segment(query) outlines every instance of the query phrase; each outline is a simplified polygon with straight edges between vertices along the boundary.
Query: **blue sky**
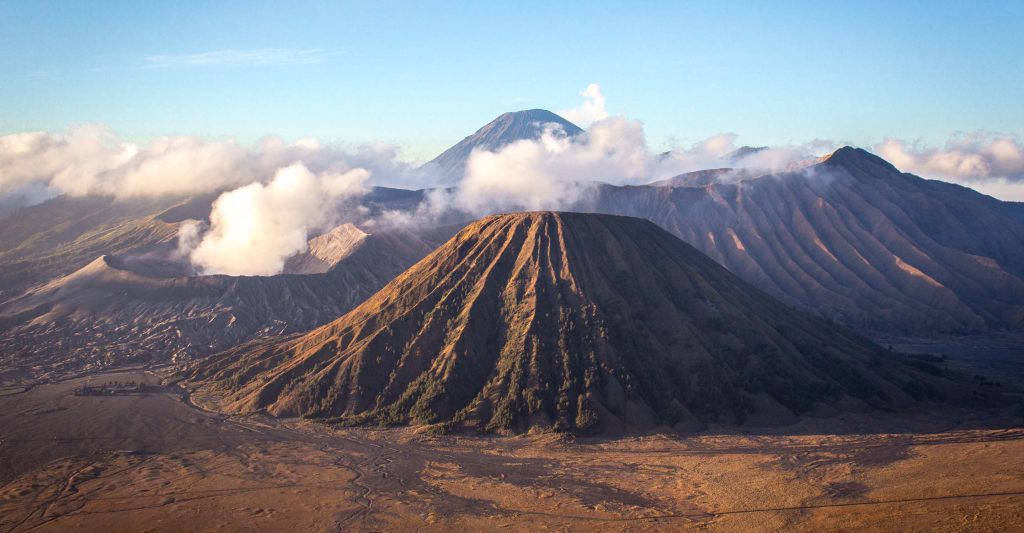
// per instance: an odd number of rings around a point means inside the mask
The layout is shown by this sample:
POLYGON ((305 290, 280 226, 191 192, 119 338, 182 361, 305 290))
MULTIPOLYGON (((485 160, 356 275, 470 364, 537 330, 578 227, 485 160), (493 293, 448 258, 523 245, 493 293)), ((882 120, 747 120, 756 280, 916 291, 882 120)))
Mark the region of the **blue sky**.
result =
POLYGON ((61 131, 73 124, 104 123, 127 139, 142 141, 169 134, 254 140, 268 134, 345 142, 380 141, 401 144, 415 158, 433 155, 504 111, 536 107, 560 110, 579 104, 578 92, 592 82, 600 83, 610 112, 642 120, 652 147, 694 142, 720 132, 736 132, 744 145, 777 145, 825 138, 869 146, 889 136, 941 145, 955 132, 985 131, 1024 136, 1024 2, 741 2, 561 2, 99 2, 1 1, 0 15, 0 133, 38 130, 61 131))

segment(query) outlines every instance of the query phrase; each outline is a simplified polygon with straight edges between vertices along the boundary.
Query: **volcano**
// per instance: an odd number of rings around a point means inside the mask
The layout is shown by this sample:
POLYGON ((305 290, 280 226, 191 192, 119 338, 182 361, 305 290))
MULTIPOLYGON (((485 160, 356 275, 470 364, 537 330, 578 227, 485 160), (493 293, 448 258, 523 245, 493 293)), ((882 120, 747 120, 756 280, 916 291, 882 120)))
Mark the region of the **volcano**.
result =
POLYGON ((426 164, 425 168, 434 169, 445 184, 450 184, 462 179, 467 161, 474 150, 496 151, 512 143, 522 140, 535 140, 541 137, 546 128, 554 127, 561 133, 571 138, 583 133, 582 129, 564 118, 543 108, 504 113, 448 149, 426 164))
POLYGON ((686 431, 714 422, 784 424, 802 413, 827 414, 851 410, 887 409, 943 394, 950 383, 935 369, 914 365, 843 328, 783 305, 651 222, 631 217, 573 213, 536 212, 496 215, 476 221, 346 315, 306 334, 260 340, 220 353, 192 368, 190 377, 221 393, 223 409, 238 412, 266 411, 273 415, 333 419, 344 423, 435 424, 445 428, 472 427, 482 431, 525 431, 536 428, 583 432, 610 432, 663 425, 686 431))

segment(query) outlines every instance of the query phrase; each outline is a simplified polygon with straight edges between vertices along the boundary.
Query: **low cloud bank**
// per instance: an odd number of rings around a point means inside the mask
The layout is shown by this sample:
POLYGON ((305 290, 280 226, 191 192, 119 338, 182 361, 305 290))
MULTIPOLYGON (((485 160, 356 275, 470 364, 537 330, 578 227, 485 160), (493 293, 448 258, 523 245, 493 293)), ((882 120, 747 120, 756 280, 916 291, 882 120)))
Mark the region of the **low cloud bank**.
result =
POLYGON ((742 152, 733 134, 720 134, 685 147, 677 147, 667 152, 653 152, 649 149, 641 122, 621 117, 610 117, 593 123, 586 133, 568 139, 553 125, 536 140, 520 140, 495 151, 477 150, 470 155, 463 178, 451 188, 430 190, 415 211, 387 211, 376 217, 371 223, 386 227, 412 227, 518 210, 560 210, 577 208, 600 183, 614 185, 642 185, 688 172, 713 168, 731 167, 735 171, 717 176, 718 181, 741 180, 763 173, 788 170, 835 148, 830 143, 819 141, 802 145, 742 152))
POLYGON ((104 126, 88 125, 71 129, 63 134, 36 132, 0 136, 0 198, 30 204, 63 194, 74 196, 102 195, 120 198, 171 196, 211 193, 269 179, 279 169, 300 161, 315 173, 331 172, 358 167, 366 168, 382 183, 408 186, 423 185, 428 178, 400 159, 399 149, 390 145, 365 145, 354 147, 325 144, 307 139, 288 144, 278 138, 268 137, 249 147, 230 140, 206 140, 194 137, 163 137, 144 144, 125 142, 104 126))
POLYGON ((474 213, 481 213, 514 209, 555 209, 577 200, 586 185, 591 182, 630 183, 640 181, 649 175, 652 162, 640 122, 614 117, 595 122, 586 133, 572 140, 552 129, 546 130, 538 140, 521 140, 494 152, 479 150, 471 153, 464 177, 458 184, 452 198, 455 207, 474 213))
MULTIPOLYGON (((641 121, 619 116, 608 116, 605 97, 596 83, 579 92, 583 100, 579 107, 560 113, 570 120, 590 125, 583 134, 570 138, 560 134, 554 125, 535 140, 521 140, 495 151, 477 150, 470 155, 463 178, 453 188, 431 194, 418 216, 435 216, 450 210, 459 210, 476 216, 503 211, 564 209, 581 200, 596 182, 618 185, 644 184, 688 172, 712 168, 731 167, 742 170, 774 171, 785 170, 798 161, 812 158, 836 146, 826 141, 817 141, 803 145, 753 150, 740 153, 736 134, 719 134, 688 146, 677 146, 666 152, 654 152, 649 148, 641 121)), ((749 171, 722 176, 726 180, 750 176, 749 171)), ((394 216, 395 220, 406 220, 410 217, 394 216)))
MULTIPOLYGON (((205 274, 268 275, 280 273, 288 256, 305 251, 309 236, 337 224, 345 216, 368 212, 359 202, 372 184, 424 189, 433 185, 432 177, 401 160, 397 147, 387 145, 337 146, 306 139, 290 143, 271 137, 247 147, 230 140, 209 141, 193 137, 165 137, 143 144, 126 142, 104 127, 89 124, 61 134, 38 132, 0 136, 0 214, 59 195, 103 195, 120 199, 222 193, 213 204, 209 226, 194 221, 181 225, 177 256, 205 274)), ((839 146, 824 139, 799 145, 751 149, 738 145, 736 134, 724 133, 665 151, 651 151, 641 121, 608 114, 601 87, 593 83, 579 93, 584 98, 579 107, 561 113, 569 119, 590 127, 581 135, 569 139, 553 124, 537 140, 521 140, 496 151, 478 150, 469 155, 464 176, 453 188, 427 190, 424 201, 415 210, 378 213, 366 223, 377 227, 410 226, 458 220, 502 211, 566 209, 579 204, 599 181, 615 185, 639 185, 693 171, 729 167, 737 170, 717 177, 721 180, 750 178, 754 174, 792 170, 839 146)), ((905 172, 958 182, 1003 199, 1024 200, 1024 146, 1014 137, 978 134, 957 137, 941 148, 925 147, 890 138, 871 149, 905 172)))
POLYGON ((189 260, 196 271, 209 274, 268 275, 279 273, 286 257, 305 250, 309 232, 322 230, 345 213, 359 208, 354 201, 367 191, 371 183, 414 187, 429 183, 427 176, 402 160, 397 148, 386 144, 351 147, 323 144, 309 138, 290 143, 269 137, 247 147, 231 140, 209 141, 193 137, 164 137, 145 144, 127 143, 103 126, 89 125, 71 129, 65 134, 38 132, 0 136, 0 215, 61 195, 78 196, 97 195, 120 199, 190 196, 224 191, 213 204, 209 228, 192 221, 179 229, 179 248, 172 259, 189 260))
POLYGON ((942 147, 930 147, 895 139, 887 139, 875 148, 876 152, 901 170, 930 178, 935 178, 962 184, 1005 200, 1024 201, 1024 144, 1014 136, 977 133, 969 135, 956 136, 942 147))

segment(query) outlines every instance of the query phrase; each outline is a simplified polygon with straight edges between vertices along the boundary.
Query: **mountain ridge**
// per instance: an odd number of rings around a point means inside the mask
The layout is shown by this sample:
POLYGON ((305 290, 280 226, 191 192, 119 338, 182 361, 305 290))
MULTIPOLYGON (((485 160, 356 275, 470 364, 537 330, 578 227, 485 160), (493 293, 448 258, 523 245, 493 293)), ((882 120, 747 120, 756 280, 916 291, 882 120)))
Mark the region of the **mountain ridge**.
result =
POLYGON ((103 255, 78 270, 31 289, 0 304, 0 371, 20 368, 42 373, 71 372, 144 362, 182 362, 262 336, 308 330, 345 313, 450 237, 457 227, 419 230, 365 233, 329 265, 318 259, 315 273, 262 276, 193 275, 163 274, 169 271, 128 257, 103 255))
POLYGON ((866 331, 913 333, 968 333, 985 329, 1024 328, 1024 226, 1006 214, 1007 204, 970 190, 900 172, 888 162, 864 150, 845 147, 809 167, 728 183, 710 183, 702 187, 667 187, 663 186, 603 187, 572 209, 646 217, 704 252, 736 274, 783 301, 866 331))
POLYGON ((515 432, 538 428, 574 431, 616 432, 627 428, 646 429, 663 424, 685 430, 716 422, 788 423, 800 414, 893 407, 944 394, 942 380, 924 375, 856 334, 783 305, 733 275, 690 246, 651 223, 641 219, 598 214, 531 212, 489 216, 476 221, 348 314, 307 334, 258 341, 229 350, 197 363, 188 373, 191 379, 226 394, 221 406, 229 411, 323 418, 349 423, 424 424, 515 432))

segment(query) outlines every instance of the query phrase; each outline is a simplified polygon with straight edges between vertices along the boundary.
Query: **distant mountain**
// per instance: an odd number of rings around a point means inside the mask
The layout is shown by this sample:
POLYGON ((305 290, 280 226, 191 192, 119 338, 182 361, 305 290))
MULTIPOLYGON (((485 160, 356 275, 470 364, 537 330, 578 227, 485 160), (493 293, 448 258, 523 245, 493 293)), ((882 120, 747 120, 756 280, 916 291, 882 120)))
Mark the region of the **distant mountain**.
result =
MULTIPOLYGON (((0 222, 0 301, 31 285, 74 272, 104 254, 119 254, 172 242, 177 237, 178 223, 160 216, 165 213, 187 212, 194 199, 182 197, 116 200, 98 196, 76 197, 61 196, 33 206, 22 208, 0 222)), ((213 198, 203 197, 207 214, 213 198)))
MULTIPOLYGON (((820 162, 818 158, 812 158, 787 162, 786 166, 780 169, 764 168, 754 165, 755 161, 744 160, 749 156, 765 151, 768 147, 755 147, 743 146, 718 158, 723 167, 706 169, 688 172, 669 178, 651 182, 647 185, 665 187, 700 187, 722 183, 732 183, 752 179, 781 170, 788 171, 797 171, 820 162)), ((671 152, 666 152, 660 155, 664 159, 671 157, 671 152)))
POLYGON ((901 173, 886 161, 865 151, 846 147, 803 169, 721 184, 710 178, 705 186, 602 187, 573 209, 645 217, 701 250, 742 278, 785 302, 867 331, 910 334, 971 333, 985 329, 1024 328, 1024 226, 1013 216, 1014 204, 999 201, 963 187, 901 173))
POLYGON ((255 337, 302 331, 318 326, 349 310, 454 234, 459 227, 367 233, 349 224, 312 240, 314 251, 289 265, 309 275, 247 276, 174 276, 174 269, 144 256, 102 256, 75 272, 32 289, 0 305, 0 373, 15 371, 23 375, 71 372, 133 363, 182 361, 232 346, 255 337), (347 242, 338 242, 339 235, 355 236, 347 242))
POLYGON ((327 272, 359 247, 369 235, 351 223, 345 223, 308 241, 308 247, 306 252, 288 258, 284 266, 284 274, 317 274, 327 272))
POLYGON ((849 331, 785 306, 734 276, 701 253, 646 220, 605 215, 546 212, 490 216, 471 225, 348 314, 307 334, 255 341, 198 362, 188 375, 226 394, 223 406, 235 411, 335 419, 350 423, 425 424, 472 427, 486 431, 524 431, 534 427, 579 431, 611 431, 667 425, 689 430, 710 422, 785 423, 799 413, 892 408, 924 397, 939 397, 949 382, 925 373, 849 331))
POLYGON ((731 168, 715 168, 684 173, 673 177, 652 182, 648 184, 649 186, 662 187, 703 187, 715 184, 734 177, 738 180, 743 178, 743 171, 731 168))
POLYGON ((495 119, 438 156, 424 166, 435 171, 446 185, 454 183, 462 178, 466 163, 473 150, 478 149, 496 151, 511 143, 525 139, 539 139, 546 126, 553 125, 560 128, 564 134, 573 137, 583 133, 582 129, 557 114, 541 109, 531 109, 522 111, 505 113, 495 119))
MULTIPOLYGON (((151 198, 114 199, 103 196, 60 196, 39 204, 18 209, 14 214, 0 220, 0 302, 16 295, 28 287, 69 274, 87 265, 101 255, 118 256, 138 256, 148 251, 173 246, 182 220, 208 220, 212 203, 221 192, 200 195, 151 198)), ((368 210, 363 216, 372 217, 384 210, 412 210, 423 200, 423 192, 374 186, 360 201, 368 210)))
POLYGON ((757 147, 743 146, 723 156, 722 159, 731 163, 735 163, 744 158, 745 157, 761 152, 769 148, 766 146, 757 147))

